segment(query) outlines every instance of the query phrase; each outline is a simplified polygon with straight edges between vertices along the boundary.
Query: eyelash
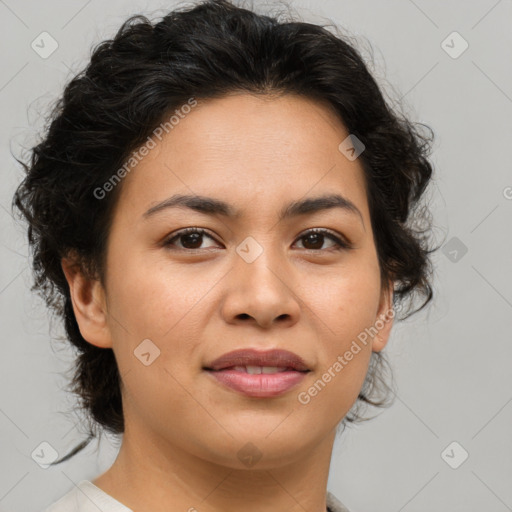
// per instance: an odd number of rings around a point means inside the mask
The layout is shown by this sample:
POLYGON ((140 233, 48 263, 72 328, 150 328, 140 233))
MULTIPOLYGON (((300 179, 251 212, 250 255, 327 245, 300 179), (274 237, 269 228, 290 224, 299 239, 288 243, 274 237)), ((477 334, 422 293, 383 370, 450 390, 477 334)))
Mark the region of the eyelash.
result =
MULTIPOLYGON (((351 243, 346 240, 339 237, 329 230, 322 228, 313 228, 300 235, 297 240, 303 238, 312 233, 316 233, 324 235, 333 241, 334 241, 337 247, 329 249, 303 249, 309 252, 318 252, 348 250, 352 248, 351 243)), ((180 238, 181 236, 194 233, 197 234, 204 235, 214 240, 218 243, 213 236, 208 233, 205 229, 201 228, 190 227, 179 231, 174 234, 164 242, 164 247, 172 247, 174 241, 180 238)), ((170 250, 179 250, 189 252, 199 251, 204 250, 199 248, 194 249, 180 248, 170 250)))

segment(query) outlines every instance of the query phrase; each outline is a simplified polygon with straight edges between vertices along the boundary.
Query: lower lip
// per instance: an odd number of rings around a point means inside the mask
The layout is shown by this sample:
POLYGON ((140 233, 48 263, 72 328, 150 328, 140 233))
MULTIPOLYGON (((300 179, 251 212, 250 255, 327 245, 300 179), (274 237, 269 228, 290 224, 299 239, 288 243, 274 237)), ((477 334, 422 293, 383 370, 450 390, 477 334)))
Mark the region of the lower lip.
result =
POLYGON ((292 388, 301 382, 305 377, 307 372, 291 371, 287 371, 270 374, 250 374, 236 370, 227 370, 213 371, 209 370, 208 373, 221 383, 226 386, 247 396, 263 398, 279 396, 292 388))

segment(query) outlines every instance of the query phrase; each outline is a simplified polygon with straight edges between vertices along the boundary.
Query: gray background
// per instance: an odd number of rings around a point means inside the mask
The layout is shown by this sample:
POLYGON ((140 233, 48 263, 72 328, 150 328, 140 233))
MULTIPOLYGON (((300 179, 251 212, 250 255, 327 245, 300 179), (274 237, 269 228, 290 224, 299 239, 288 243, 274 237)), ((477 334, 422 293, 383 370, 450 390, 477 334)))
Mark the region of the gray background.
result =
MULTIPOLYGON (((512 133, 512 4, 510 0, 449 1, 332 0, 321 2, 292 2, 305 21, 323 22, 331 19, 356 37, 364 56, 370 40, 375 52, 370 68, 390 98, 401 99, 412 118, 433 127, 437 136, 432 159, 437 177, 430 193, 438 240, 448 244, 434 256, 436 300, 428 310, 395 327, 387 351, 392 362, 398 394, 394 406, 370 422, 350 430, 336 442, 328 487, 354 512, 475 511, 498 512, 512 510, 512 346, 510 336, 512 305, 512 248, 510 224, 512 206, 512 170, 509 151, 512 133), (455 30, 470 44, 467 50, 455 59, 447 53, 441 43, 455 30), (455 440, 470 456, 457 470, 446 464, 461 462, 459 446, 444 459, 441 454, 455 440)), ((63 333, 59 325, 51 325, 42 301, 30 293, 31 276, 23 226, 16 226, 9 213, 12 194, 22 174, 11 154, 32 143, 49 102, 57 98, 67 80, 86 63, 92 45, 112 35, 127 15, 142 12, 157 16, 176 2, 152 1, 0 1, 1 49, 0 84, 2 186, 0 192, 0 307, 2 322, 2 356, 0 360, 0 511, 38 511, 68 491, 78 480, 94 477, 109 466, 117 453, 114 439, 104 438, 98 451, 95 444, 69 462, 44 470, 30 457, 33 450, 46 440, 62 455, 83 438, 77 417, 66 413, 73 405, 73 398, 63 390, 72 354, 56 339, 63 333), (44 60, 30 46, 42 31, 49 32, 60 47, 44 60)), ((461 40, 447 39, 452 54, 461 48, 461 40)), ((255 8, 264 10, 264 4, 256 1, 255 8)))

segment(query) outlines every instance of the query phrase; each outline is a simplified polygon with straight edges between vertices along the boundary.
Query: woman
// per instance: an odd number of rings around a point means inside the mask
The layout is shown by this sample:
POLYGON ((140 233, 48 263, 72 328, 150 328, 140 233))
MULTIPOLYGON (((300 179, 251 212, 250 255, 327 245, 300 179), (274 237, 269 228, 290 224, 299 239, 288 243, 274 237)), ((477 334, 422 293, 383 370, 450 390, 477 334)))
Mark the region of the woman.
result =
POLYGON ((27 174, 13 201, 28 222, 29 241, 34 250, 35 287, 63 318, 68 339, 78 351, 73 387, 91 420, 91 436, 60 463, 84 447, 101 428, 122 436, 121 448, 112 467, 92 481, 84 480, 47 511, 224 511, 228 510, 338 512, 348 509, 326 490, 333 442, 347 423, 363 420, 359 406, 388 404, 382 353, 389 339, 395 314, 411 298, 420 297, 422 308, 432 297, 426 233, 412 229, 433 170, 428 160, 429 140, 389 107, 358 53, 345 39, 315 25, 295 21, 282 22, 218 0, 171 12, 156 25, 141 16, 128 20, 114 38, 97 46, 86 69, 69 83, 53 113, 51 126, 25 166, 27 174))

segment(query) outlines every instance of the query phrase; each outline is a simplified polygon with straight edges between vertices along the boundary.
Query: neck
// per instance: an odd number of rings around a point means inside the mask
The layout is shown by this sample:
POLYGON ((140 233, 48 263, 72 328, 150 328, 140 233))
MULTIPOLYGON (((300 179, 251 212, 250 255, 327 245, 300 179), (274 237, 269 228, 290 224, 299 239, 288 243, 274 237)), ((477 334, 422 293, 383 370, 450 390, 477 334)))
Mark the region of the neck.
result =
POLYGON ((170 512, 179 511, 198 512, 223 512, 229 510, 243 510, 247 512, 268 512, 278 510, 286 510, 292 512, 326 512, 326 492, 329 468, 335 434, 334 429, 319 443, 293 455, 293 460, 270 463, 259 467, 257 462, 253 468, 242 469, 230 467, 226 461, 222 463, 205 460, 159 438, 140 433, 133 427, 125 431, 119 453, 112 467, 92 482, 98 487, 129 508, 135 511, 170 512))

